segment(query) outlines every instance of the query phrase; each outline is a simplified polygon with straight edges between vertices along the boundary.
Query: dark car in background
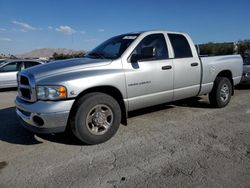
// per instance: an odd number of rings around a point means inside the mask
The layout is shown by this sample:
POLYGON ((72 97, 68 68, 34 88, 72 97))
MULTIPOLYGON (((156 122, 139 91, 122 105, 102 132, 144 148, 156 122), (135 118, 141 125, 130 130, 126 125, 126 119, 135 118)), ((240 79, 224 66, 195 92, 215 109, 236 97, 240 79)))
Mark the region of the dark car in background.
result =
POLYGON ((245 57, 243 61, 244 62, 243 65, 243 74, 241 83, 243 83, 250 84, 250 55, 246 57, 245 57))
POLYGON ((43 62, 35 60, 2 60, 4 61, 0 61, 0 88, 6 88, 17 87, 17 72, 18 72, 27 68, 38 65, 43 64, 43 62))

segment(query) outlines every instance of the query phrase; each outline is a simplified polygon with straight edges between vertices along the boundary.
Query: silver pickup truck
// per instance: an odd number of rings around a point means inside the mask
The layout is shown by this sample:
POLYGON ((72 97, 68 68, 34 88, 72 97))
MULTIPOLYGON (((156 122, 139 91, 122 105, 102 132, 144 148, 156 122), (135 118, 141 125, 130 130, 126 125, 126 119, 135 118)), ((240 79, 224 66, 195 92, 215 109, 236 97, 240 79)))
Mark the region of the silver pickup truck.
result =
POLYGON ((207 57, 200 58, 190 37, 184 33, 161 31, 149 31, 145 32, 131 33, 116 36, 106 41, 89 53, 83 58, 58 61, 38 66, 22 71, 18 74, 18 95, 15 102, 17 114, 22 124, 28 129, 37 133, 55 133, 70 130, 82 141, 89 144, 98 144, 111 138, 117 131, 120 123, 126 124, 127 115, 129 111, 191 97, 208 94, 211 105, 218 107, 225 107, 229 102, 234 92, 234 86, 240 82, 242 74, 242 58, 238 55, 207 57))

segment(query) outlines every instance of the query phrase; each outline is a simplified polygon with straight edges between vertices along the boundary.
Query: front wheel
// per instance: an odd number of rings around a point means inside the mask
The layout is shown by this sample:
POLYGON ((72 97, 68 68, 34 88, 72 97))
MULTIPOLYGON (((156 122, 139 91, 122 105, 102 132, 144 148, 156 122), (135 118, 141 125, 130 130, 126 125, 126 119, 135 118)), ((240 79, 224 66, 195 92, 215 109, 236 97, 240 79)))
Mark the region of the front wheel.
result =
POLYGON ((91 93, 82 97, 77 103, 76 107, 77 111, 75 115, 71 124, 72 130, 76 137, 85 143, 90 144, 98 144, 106 141, 112 137, 117 131, 119 127, 121 120, 121 110, 119 105, 117 101, 112 97, 108 95, 101 93, 91 93))
POLYGON ((209 95, 209 100, 211 105, 215 107, 221 108, 226 106, 230 101, 232 93, 232 85, 229 79, 225 77, 217 77, 214 83, 214 86, 210 94, 209 95))

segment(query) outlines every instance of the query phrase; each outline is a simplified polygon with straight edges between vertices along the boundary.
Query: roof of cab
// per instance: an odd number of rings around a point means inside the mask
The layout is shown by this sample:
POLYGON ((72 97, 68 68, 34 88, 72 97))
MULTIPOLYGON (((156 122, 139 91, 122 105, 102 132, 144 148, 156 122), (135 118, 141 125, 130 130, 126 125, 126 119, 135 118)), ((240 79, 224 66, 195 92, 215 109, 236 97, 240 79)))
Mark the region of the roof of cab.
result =
POLYGON ((182 34, 187 34, 183 32, 170 31, 164 30, 145 30, 147 31, 143 31, 133 32, 127 33, 127 35, 136 34, 140 34, 145 33, 143 34, 157 33, 167 33, 182 34))

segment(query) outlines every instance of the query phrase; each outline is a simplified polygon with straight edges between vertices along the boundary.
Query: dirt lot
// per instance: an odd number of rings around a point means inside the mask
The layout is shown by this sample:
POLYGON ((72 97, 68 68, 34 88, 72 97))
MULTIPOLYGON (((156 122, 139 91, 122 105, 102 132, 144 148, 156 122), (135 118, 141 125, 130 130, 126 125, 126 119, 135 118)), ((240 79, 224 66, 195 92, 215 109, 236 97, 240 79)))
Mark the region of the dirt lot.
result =
POLYGON ((54 135, 35 135, 23 129, 18 123, 13 106, 16 91, 0 91, 0 187, 121 187, 250 187, 250 87, 240 87, 236 91, 231 103, 226 108, 220 109, 210 108, 206 97, 191 99, 157 107, 141 110, 130 114, 129 126, 121 126, 116 136, 106 143, 94 146, 83 145, 76 140, 68 137, 64 134, 54 135))

